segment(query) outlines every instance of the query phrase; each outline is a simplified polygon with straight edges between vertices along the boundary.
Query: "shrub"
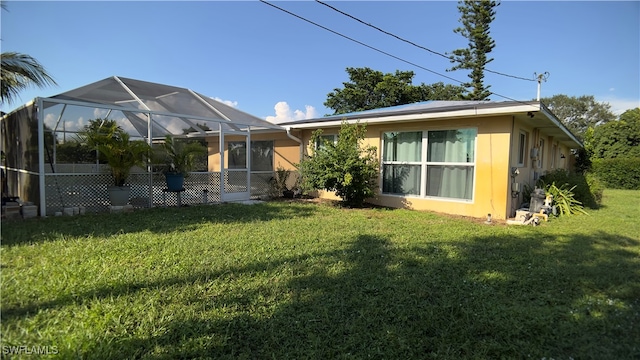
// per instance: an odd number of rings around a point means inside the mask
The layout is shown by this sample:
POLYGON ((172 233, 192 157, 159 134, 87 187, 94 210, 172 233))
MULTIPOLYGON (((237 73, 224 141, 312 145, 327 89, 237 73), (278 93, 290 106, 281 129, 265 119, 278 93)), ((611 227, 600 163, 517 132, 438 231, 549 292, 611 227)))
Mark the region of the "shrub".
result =
POLYGON ((561 189, 565 184, 571 188, 574 198, 585 206, 594 209, 598 207, 602 198, 603 185, 592 175, 587 175, 580 173, 569 172, 563 169, 557 169, 541 177, 536 184, 539 187, 547 189, 549 184, 555 184, 561 189))
MULTIPOLYGON (((377 182, 379 165, 376 154, 376 147, 370 146, 363 147, 359 144, 365 137, 366 125, 351 125, 343 122, 336 143, 326 142, 315 151, 313 155, 306 158, 298 165, 304 183, 303 187, 333 191, 342 198, 344 204, 351 207, 361 207, 366 199, 374 196, 377 182)), ((320 138, 323 130, 318 130, 312 136, 311 143, 315 144, 320 138)))
POLYGON ((640 189, 640 158, 615 158, 611 159, 594 159, 592 163, 592 171, 608 188, 638 190, 640 189))
POLYGON ((576 199, 573 191, 577 186, 575 185, 571 187, 566 183, 558 187, 554 182, 545 186, 545 192, 553 196, 554 205, 556 206, 559 216, 578 214, 584 214, 588 215, 584 209, 581 202, 576 199))

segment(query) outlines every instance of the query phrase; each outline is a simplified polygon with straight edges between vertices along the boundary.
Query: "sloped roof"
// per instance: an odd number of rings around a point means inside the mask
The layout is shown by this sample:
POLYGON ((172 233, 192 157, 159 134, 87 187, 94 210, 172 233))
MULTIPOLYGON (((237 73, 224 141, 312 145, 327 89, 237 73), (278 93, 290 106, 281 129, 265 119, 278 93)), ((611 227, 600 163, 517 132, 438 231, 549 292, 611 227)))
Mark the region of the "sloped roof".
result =
POLYGON ((538 101, 529 101, 525 102, 517 101, 494 102, 490 101, 426 101, 415 103, 329 116, 319 118, 298 120, 278 124, 286 128, 317 128, 338 126, 344 121, 351 123, 357 122, 375 124, 441 120, 464 117, 504 115, 511 115, 533 127, 543 129, 558 141, 572 148, 582 147, 582 143, 557 118, 551 111, 538 101))
POLYGON ((235 130, 248 128, 282 130, 280 126, 239 110, 209 97, 185 88, 114 76, 44 99, 45 108, 61 103, 81 106, 94 107, 121 111, 141 134, 147 134, 141 131, 144 124, 146 129, 146 114, 151 114, 155 124, 153 137, 162 136, 172 132, 168 123, 172 121, 179 121, 184 126, 191 127, 197 130, 218 129, 217 123, 221 123, 228 129, 235 130), (207 124, 209 122, 214 126, 198 127, 199 123, 207 124))

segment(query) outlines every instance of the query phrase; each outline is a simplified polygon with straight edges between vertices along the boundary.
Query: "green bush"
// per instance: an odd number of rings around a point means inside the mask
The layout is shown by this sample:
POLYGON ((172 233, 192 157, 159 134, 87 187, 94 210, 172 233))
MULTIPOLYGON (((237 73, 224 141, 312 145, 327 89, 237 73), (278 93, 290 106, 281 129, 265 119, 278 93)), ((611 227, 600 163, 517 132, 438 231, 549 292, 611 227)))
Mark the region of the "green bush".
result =
MULTIPOLYGON (((590 191, 595 201, 595 204, 600 205, 602 202, 602 198, 603 192, 606 187, 604 183, 592 172, 588 172, 584 174, 585 178, 590 191)), ((589 207, 596 208, 590 205, 589 207)))
MULTIPOLYGON (((350 124, 343 122, 336 143, 325 142, 323 146, 317 148, 313 155, 304 159, 298 166, 303 182, 303 188, 321 189, 331 191, 335 191, 336 195, 342 198, 344 204, 350 207, 361 207, 366 199, 375 196, 379 166, 375 147, 361 145, 366 133, 366 125, 350 124)), ((312 137, 311 143, 315 145, 321 138, 322 130, 317 130, 312 137)))
POLYGON ((612 159, 594 159, 592 162, 592 172, 604 183, 607 188, 620 189, 640 190, 640 158, 614 158, 612 159))
POLYGON ((598 208, 602 198, 603 187, 596 177, 591 174, 585 174, 570 172, 563 169, 557 169, 541 177, 536 184, 538 187, 543 188, 548 191, 548 184, 556 184, 560 189, 566 184, 571 188, 574 198, 584 206, 594 209, 598 208))

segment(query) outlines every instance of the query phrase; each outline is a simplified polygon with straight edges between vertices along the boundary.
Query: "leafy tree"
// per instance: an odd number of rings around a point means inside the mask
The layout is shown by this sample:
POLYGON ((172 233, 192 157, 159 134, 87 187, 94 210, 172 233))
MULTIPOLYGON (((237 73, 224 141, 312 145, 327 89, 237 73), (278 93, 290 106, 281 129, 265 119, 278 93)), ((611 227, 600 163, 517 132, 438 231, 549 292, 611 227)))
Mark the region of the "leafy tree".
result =
POLYGON ((640 158, 640 108, 636 108, 628 110, 621 114, 618 121, 610 121, 600 126, 594 127, 592 139, 588 142, 591 149, 592 157, 608 159, 615 158, 640 158))
MULTIPOLYGON (((343 122, 336 143, 325 141, 323 146, 318 147, 313 154, 302 160, 298 167, 300 171, 303 183, 303 187, 331 191, 335 191, 337 195, 341 197, 345 205, 353 207, 361 207, 366 199, 374 196, 378 177, 379 165, 376 154, 376 146, 361 146, 361 141, 365 138, 366 130, 366 125, 355 124, 351 125, 343 122)), ((315 144, 321 138, 322 130, 320 129, 313 133, 311 143, 315 144)))
POLYGON ((597 102, 594 97, 585 95, 578 97, 559 94, 551 97, 543 98, 540 101, 547 106, 570 131, 580 139, 584 138, 586 130, 590 127, 595 127, 606 123, 615 120, 615 115, 611 111, 611 106, 607 103, 597 102))
MULTIPOLYGON (((35 59, 28 55, 15 52, 4 52, 0 54, 0 103, 12 103, 17 97, 19 92, 31 86, 43 87, 49 85, 57 85, 53 78, 48 74, 43 66, 35 59)), ((2 1, 0 5, 3 10, 7 10, 6 2, 2 1)))
POLYGON ((348 67, 346 70, 349 75, 350 82, 343 82, 344 89, 336 88, 328 94, 325 106, 334 110, 334 114, 341 114, 400 105, 429 100, 456 100, 461 99, 465 89, 461 87, 442 83, 413 85, 412 80, 415 74, 411 71, 397 71, 393 73, 385 73, 367 68, 356 68, 348 67))
POLYGON ((486 0, 473 1, 467 0, 460 0, 458 3, 458 9, 461 14, 460 20, 462 27, 455 28, 454 32, 460 34, 468 40, 468 47, 454 50, 451 54, 450 59, 452 63, 457 63, 449 71, 464 69, 471 70, 469 77, 471 81, 462 85, 468 88, 472 86, 473 90, 464 97, 470 100, 485 100, 492 94, 489 90, 490 86, 485 86, 483 81, 485 66, 494 59, 486 57, 495 46, 495 42, 490 36, 490 24, 495 18, 495 9, 499 4, 498 2, 486 0))

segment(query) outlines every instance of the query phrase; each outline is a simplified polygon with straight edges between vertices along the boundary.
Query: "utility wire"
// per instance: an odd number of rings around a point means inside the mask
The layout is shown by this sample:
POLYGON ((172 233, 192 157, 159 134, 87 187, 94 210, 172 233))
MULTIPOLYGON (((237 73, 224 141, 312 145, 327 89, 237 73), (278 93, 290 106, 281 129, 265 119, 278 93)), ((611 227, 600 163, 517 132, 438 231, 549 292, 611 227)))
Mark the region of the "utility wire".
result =
POLYGON ((279 7, 264 0, 259 1, 263 3, 273 7, 297 18, 321 28, 342 37, 378 52, 391 57, 398 60, 432 73, 441 76, 458 83, 462 84, 463 82, 456 79, 421 66, 384 51, 369 45, 333 30, 303 17, 287 10, 279 7))
MULTIPOLYGON (((435 51, 394 34, 384 30, 378 27, 364 21, 354 16, 332 6, 324 2, 319 0, 315 0, 316 2, 329 8, 360 23, 370 27, 389 36, 393 37, 399 40, 421 49, 440 56, 449 60, 451 60, 451 57, 439 52, 435 51)), ((485 71, 504 76, 521 80, 534 82, 537 80, 507 74, 495 71, 488 69, 483 69, 485 71)))
MULTIPOLYGON (((292 12, 277 6, 264 0, 259 1, 263 3, 297 18, 304 21, 337 35, 356 43, 405 63, 406 63, 421 69, 443 77, 463 85, 463 82, 454 78, 432 70, 384 51, 340 33, 336 31, 314 22, 292 12)), ((493 95, 509 100, 525 104, 527 104, 523 102, 494 92, 489 92, 493 95)))

